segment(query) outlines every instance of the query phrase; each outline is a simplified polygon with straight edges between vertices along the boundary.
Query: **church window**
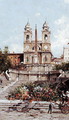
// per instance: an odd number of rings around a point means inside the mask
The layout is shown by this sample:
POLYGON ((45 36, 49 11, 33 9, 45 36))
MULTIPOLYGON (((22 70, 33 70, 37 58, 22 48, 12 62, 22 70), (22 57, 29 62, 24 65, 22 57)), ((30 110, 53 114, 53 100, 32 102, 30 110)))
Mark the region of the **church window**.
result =
POLYGON ((34 47, 31 49, 34 50, 34 47))
POLYGON ((40 50, 41 50, 40 46, 39 49, 40 50))
POLYGON ((34 63, 34 57, 32 55, 32 63, 34 63))
POLYGON ((29 40, 29 35, 27 35, 26 38, 26 40, 29 40))
POLYGON ((29 59, 27 56, 27 61, 28 63, 29 59))
POLYGON ((47 57, 45 55, 45 63, 47 61, 47 57))
POLYGON ((45 34, 44 39, 45 40, 47 40, 48 37, 47 34, 45 34))

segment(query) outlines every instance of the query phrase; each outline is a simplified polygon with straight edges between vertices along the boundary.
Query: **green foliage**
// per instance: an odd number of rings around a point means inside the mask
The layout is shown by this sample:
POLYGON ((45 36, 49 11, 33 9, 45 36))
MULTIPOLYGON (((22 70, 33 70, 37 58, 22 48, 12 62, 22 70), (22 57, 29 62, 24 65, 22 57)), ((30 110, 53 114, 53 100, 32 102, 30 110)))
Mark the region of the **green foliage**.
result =
POLYGON ((11 66, 11 62, 8 57, 6 52, 5 54, 4 52, 4 55, 1 50, 0 52, 0 73, 4 72, 10 68, 11 66))
POLYGON ((65 63, 63 63, 61 64, 55 65, 55 70, 58 70, 69 71, 69 62, 65 63))

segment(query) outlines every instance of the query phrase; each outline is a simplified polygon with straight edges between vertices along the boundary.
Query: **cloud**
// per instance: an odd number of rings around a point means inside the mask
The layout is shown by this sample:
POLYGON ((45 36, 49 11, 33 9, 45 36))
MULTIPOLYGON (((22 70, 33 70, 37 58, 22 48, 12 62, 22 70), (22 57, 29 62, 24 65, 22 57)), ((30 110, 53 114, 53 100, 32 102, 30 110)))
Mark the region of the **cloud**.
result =
POLYGON ((56 23, 58 29, 57 30, 55 34, 54 33, 54 37, 55 41, 52 42, 52 48, 54 54, 55 52, 58 57, 60 54, 60 57, 62 53, 63 55, 63 48, 69 41, 69 22, 67 21, 69 21, 67 17, 62 17, 54 22, 56 23))
POLYGON ((37 17, 41 15, 41 14, 39 12, 34 15, 37 17))
POLYGON ((69 3, 69 0, 64 0, 65 3, 69 3))
POLYGON ((54 22, 56 23, 54 24, 61 25, 67 22, 67 17, 63 16, 54 22))

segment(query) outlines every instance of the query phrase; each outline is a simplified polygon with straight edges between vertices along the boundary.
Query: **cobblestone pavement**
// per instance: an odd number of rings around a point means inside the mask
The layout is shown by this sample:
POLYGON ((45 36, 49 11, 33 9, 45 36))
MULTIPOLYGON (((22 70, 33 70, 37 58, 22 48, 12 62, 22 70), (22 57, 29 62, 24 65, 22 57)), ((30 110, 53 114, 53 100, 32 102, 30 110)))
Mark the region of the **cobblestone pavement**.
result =
POLYGON ((25 113, 21 112, 11 111, 13 112, 1 111, 0 112, 0 120, 69 120, 69 114, 56 113, 48 114, 47 111, 31 110, 30 111, 25 113))

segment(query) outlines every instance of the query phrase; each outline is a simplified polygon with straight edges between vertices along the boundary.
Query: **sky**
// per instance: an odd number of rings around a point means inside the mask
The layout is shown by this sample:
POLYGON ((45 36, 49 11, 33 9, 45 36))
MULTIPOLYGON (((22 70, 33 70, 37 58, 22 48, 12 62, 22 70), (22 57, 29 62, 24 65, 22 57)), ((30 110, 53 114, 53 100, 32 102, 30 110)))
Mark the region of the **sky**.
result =
POLYGON ((34 34, 35 24, 37 24, 38 34, 38 39, 41 39, 42 37, 42 32, 41 34, 43 23, 46 21, 50 28, 51 34, 51 50, 54 57, 60 57, 63 53, 63 48, 69 41, 69 0, 0 0, 0 48, 3 50, 5 46, 8 46, 10 52, 14 52, 18 53, 19 52, 23 52, 24 33, 24 28, 28 21, 29 21, 30 25, 32 29, 33 35, 33 40, 34 38, 34 34))

